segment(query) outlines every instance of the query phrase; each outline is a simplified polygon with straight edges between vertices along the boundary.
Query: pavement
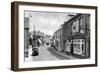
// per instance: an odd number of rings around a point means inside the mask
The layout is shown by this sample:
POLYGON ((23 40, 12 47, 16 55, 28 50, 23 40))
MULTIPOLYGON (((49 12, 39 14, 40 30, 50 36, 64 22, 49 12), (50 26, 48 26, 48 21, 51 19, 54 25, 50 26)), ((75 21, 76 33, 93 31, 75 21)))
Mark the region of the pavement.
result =
POLYGON ((71 59, 80 59, 71 55, 66 54, 65 52, 61 52, 56 50, 55 49, 50 47, 48 50, 62 57, 66 57, 65 58, 70 60, 71 59))

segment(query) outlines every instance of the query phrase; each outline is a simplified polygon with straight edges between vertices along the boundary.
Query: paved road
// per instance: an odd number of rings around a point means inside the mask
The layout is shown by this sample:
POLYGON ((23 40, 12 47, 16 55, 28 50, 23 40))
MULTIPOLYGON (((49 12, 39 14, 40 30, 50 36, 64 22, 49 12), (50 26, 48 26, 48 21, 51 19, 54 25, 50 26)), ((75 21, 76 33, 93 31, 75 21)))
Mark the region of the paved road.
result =
POLYGON ((24 60, 28 62, 35 61, 45 61, 49 60, 47 61, 52 60, 59 60, 59 58, 54 55, 49 51, 48 50, 49 46, 42 46, 38 48, 39 50, 39 56, 31 56, 32 52, 32 48, 29 49, 29 57, 24 60))

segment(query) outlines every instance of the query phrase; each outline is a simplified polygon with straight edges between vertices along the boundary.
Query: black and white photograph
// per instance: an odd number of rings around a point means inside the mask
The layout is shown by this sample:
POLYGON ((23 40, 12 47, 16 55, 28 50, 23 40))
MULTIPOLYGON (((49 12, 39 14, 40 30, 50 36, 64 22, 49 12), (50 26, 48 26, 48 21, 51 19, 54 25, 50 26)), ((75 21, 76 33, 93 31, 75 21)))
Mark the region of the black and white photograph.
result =
POLYGON ((64 4, 57 4, 41 3, 21 2, 16 2, 12 3, 12 28, 11 26, 12 32, 12 39, 11 59, 12 63, 11 61, 12 70, 17 71, 36 70, 52 69, 67 68, 86 67, 98 66, 97 65, 97 7, 93 6, 72 5, 64 4))
POLYGON ((89 14, 80 13, 58 12, 34 11, 26 11, 28 10, 24 11, 24 61, 26 62, 43 61, 61 60, 65 60, 80 59, 87 59, 91 57, 90 54, 90 35, 90 30, 91 32, 90 25, 90 19, 91 15, 89 14))

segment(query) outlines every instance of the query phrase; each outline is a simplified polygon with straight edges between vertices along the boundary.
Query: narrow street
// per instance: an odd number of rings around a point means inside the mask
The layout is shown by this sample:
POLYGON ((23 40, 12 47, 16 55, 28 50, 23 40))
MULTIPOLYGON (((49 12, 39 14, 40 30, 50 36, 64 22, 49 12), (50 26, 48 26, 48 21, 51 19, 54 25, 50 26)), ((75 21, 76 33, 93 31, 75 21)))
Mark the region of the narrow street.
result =
POLYGON ((29 56, 30 57, 26 58, 25 59, 26 62, 39 61, 44 61, 55 60, 59 60, 59 58, 60 60, 59 55, 56 55, 50 52, 48 49, 50 49, 50 46, 41 46, 37 49, 39 50, 39 55, 37 56, 32 56, 32 48, 30 47, 28 56, 29 54, 29 56))

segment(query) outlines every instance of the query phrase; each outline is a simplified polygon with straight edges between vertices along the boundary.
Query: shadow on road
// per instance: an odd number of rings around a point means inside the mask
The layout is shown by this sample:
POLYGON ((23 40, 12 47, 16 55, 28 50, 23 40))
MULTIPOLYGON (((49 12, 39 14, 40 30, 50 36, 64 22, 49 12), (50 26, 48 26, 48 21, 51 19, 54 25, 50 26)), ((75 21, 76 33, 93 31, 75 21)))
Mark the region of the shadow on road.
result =
POLYGON ((56 51, 54 48, 50 47, 47 49, 51 54, 52 55, 60 59, 61 60, 65 60, 70 58, 67 58, 61 55, 57 52, 56 51))

